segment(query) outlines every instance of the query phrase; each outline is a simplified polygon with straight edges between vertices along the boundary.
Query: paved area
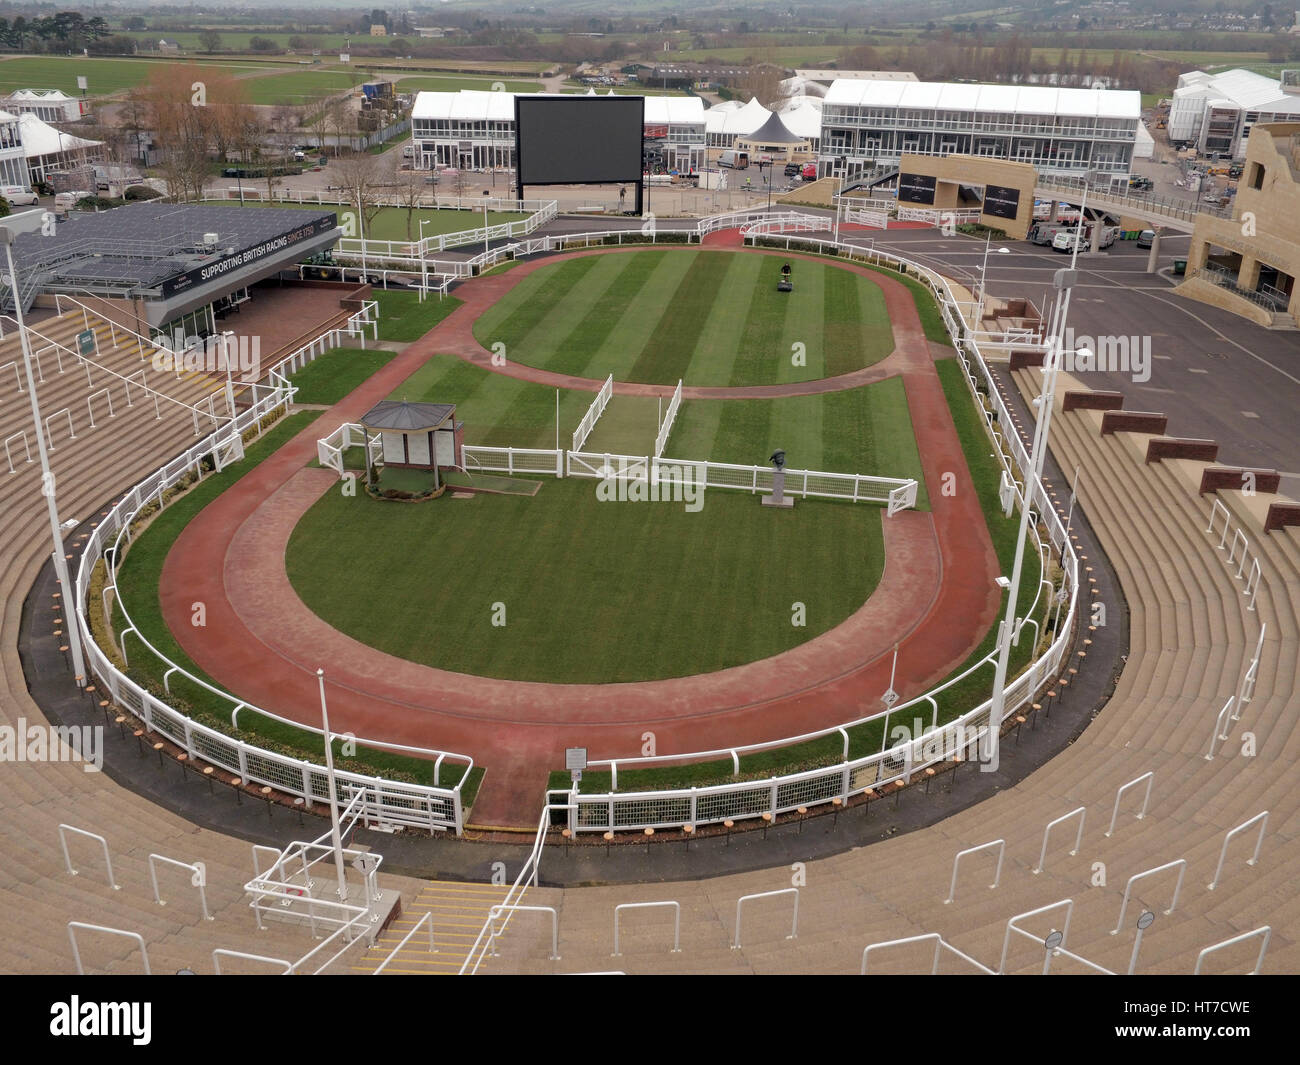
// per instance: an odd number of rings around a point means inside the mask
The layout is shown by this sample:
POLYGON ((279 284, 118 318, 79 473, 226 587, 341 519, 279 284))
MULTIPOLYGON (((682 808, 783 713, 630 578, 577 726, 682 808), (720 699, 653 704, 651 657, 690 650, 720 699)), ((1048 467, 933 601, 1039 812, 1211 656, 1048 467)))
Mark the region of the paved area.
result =
MULTIPOLYGON (((1300 405, 1300 333, 1265 329, 1227 312, 1175 295, 1173 281, 1163 274, 1146 274, 1148 253, 1131 242, 1118 242, 1107 252, 1079 257, 1080 278, 1072 299, 1069 322, 1076 336, 1124 336, 1150 344, 1150 379, 1137 381, 1133 374, 1094 371, 1085 375, 1093 388, 1123 391, 1128 409, 1168 412, 1170 435, 1217 439, 1221 463, 1278 469, 1284 474, 1282 491, 1300 497, 1300 450, 1297 446, 1294 412, 1300 405)), ((1069 256, 1023 242, 1009 242, 1010 253, 989 255, 986 285, 991 296, 1027 296, 1041 308, 1050 303, 1052 274, 1069 263, 1069 256)), ((915 259, 971 286, 977 285, 985 252, 983 242, 964 236, 944 237, 933 229, 909 232, 892 230, 865 239, 915 259)), ((1161 270, 1168 271, 1174 257, 1186 255, 1189 237, 1166 237, 1162 243, 1161 270)))
POLYGON ((902 376, 928 484, 939 484, 947 471, 959 471, 955 495, 932 499, 933 514, 908 513, 886 520, 887 573, 876 593, 849 622, 783 656, 706 676, 630 685, 541 685, 467 677, 392 659, 335 632, 304 608, 284 575, 284 544, 300 516, 333 483, 330 473, 302 469, 314 453, 314 440, 381 399, 435 351, 481 351, 470 330, 477 314, 539 265, 539 261, 462 286, 465 305, 204 511, 179 537, 164 567, 160 595, 165 617, 188 654, 208 673, 236 687, 242 696, 297 720, 316 722, 319 712, 313 673, 323 662, 328 668, 332 725, 361 735, 470 753, 489 770, 473 815, 475 824, 525 827, 532 823, 547 771, 559 765, 562 749, 576 741, 591 747, 594 758, 638 755, 642 726, 654 724, 661 751, 696 750, 772 739, 853 719, 873 709, 888 684, 893 644, 902 640, 895 688, 906 698, 937 682, 966 657, 993 620, 999 601, 993 581, 998 566, 910 293, 900 284, 865 270, 883 288, 897 343, 897 372, 902 376), (188 624, 193 601, 207 603, 208 626, 199 630, 188 624))

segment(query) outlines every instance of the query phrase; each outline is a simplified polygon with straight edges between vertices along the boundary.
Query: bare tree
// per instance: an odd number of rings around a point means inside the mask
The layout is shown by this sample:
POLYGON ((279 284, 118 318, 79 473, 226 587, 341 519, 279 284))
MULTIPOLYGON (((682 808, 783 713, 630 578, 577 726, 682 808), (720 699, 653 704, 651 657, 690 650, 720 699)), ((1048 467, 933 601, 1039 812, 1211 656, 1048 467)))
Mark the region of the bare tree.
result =
MULTIPOLYGON (((368 230, 382 207, 377 201, 385 181, 377 157, 366 153, 354 153, 340 159, 337 164, 340 186, 350 206, 359 211, 363 229, 368 230)), ((360 231, 355 236, 362 236, 360 231)))

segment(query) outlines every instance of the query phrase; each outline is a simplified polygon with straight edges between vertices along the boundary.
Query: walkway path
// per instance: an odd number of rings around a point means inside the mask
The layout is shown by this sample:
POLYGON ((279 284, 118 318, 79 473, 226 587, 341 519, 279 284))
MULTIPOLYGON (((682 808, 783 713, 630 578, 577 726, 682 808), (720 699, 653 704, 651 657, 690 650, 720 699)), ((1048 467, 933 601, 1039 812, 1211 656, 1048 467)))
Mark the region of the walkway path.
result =
MULTIPOLYGON (((496 680, 441 671, 385 655, 332 629, 301 602, 284 573, 285 544, 301 516, 336 480, 331 472, 306 468, 318 438, 360 415, 437 352, 451 351, 473 359, 471 326, 476 315, 535 267, 530 262, 507 273, 466 284, 460 291, 465 304, 205 509, 178 538, 164 566, 160 588, 164 617, 184 649, 204 670, 254 703, 308 724, 320 720, 315 669, 325 666, 332 727, 364 736, 469 753, 489 769, 472 815, 475 825, 522 827, 535 823, 537 798, 566 746, 586 745, 594 758, 639 755, 643 730, 653 729, 661 754, 763 741, 834 725, 876 710, 888 684, 893 644, 901 641, 896 689, 905 697, 924 691, 964 660, 994 620, 999 600, 993 580, 998 566, 911 295, 900 283, 864 270, 884 290, 898 349, 887 361, 902 375, 928 485, 939 486, 945 473, 957 474, 955 495, 932 492, 933 513, 907 512, 885 519, 886 567, 880 584, 868 602, 842 625, 780 656, 704 676, 619 685, 550 685, 496 680), (190 624, 194 602, 206 604, 207 626, 198 630, 190 624)), ((794 394, 804 385, 790 385, 766 394, 794 394)))

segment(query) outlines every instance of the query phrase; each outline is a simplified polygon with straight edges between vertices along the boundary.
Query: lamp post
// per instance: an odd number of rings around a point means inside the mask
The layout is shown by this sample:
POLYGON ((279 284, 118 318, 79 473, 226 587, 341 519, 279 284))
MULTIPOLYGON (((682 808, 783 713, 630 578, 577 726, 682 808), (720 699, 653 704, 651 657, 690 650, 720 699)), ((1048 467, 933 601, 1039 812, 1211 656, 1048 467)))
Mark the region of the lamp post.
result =
MULTIPOLYGON (((489 200, 490 194, 488 190, 484 190, 484 199, 483 203, 484 215, 484 255, 487 256, 489 249, 489 239, 488 235, 489 217, 489 200)), ((486 257, 485 259, 485 267, 486 265, 486 257)))
MULTIPOLYGON (((980 279, 979 295, 977 303, 980 311, 982 312, 986 288, 985 283, 985 274, 987 266, 991 242, 991 231, 986 238, 986 247, 981 268, 980 279)), ((1009 249, 1003 246, 998 249, 998 254, 1009 254, 1009 249)))
POLYGON ((42 472, 42 493, 45 497, 51 530, 55 570, 64 598, 64 603, 74 611, 68 618, 69 647, 72 655, 74 674, 78 688, 84 683, 85 671, 78 621, 75 615, 74 590, 69 578, 55 494, 55 479, 50 468, 33 372, 30 341, 26 331, 17 275, 12 254, 13 232, 6 227, 0 227, 0 241, 5 247, 7 274, 3 279, 9 288, 14 302, 14 315, 18 328, 36 441, 42 472))
POLYGON ((1056 290, 1055 332, 1048 339, 1041 393, 1034 402, 1038 409, 1030 455, 1029 469, 1024 472, 1024 494, 1012 573, 1009 583, 1006 613, 998 635, 998 654, 989 714, 987 750, 989 763, 996 769, 1000 730, 1005 708, 1005 686, 1011 645, 1018 640, 1016 611, 1033 496, 1046 455, 1057 373, 1060 367, 1063 326, 1068 310, 1070 293, 1077 280, 1077 271, 1072 267, 1056 271, 1053 283, 1056 290))
POLYGON ((332 737, 329 726, 325 693, 323 668, 317 669, 325 747, 326 769, 329 792, 329 803, 331 819, 331 832, 340 901, 346 903, 348 896, 337 801, 336 783, 332 751, 332 737))

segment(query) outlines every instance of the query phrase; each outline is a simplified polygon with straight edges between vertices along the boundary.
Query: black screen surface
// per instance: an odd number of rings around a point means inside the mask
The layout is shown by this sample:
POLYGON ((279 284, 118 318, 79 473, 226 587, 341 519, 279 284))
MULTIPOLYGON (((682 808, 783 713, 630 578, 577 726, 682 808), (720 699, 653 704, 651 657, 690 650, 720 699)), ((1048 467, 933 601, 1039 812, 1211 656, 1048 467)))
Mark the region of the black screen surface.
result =
POLYGON ((1018 189, 993 185, 987 185, 985 191, 985 196, 983 206, 983 214, 990 216, 1014 220, 1018 215, 1020 193, 1018 189))
POLYGON ((899 174, 898 192, 898 201, 928 205, 933 205, 936 197, 937 178, 933 176, 903 173, 899 174))
POLYGON ((637 182, 641 179, 644 114, 644 98, 638 96, 606 97, 519 96, 515 98, 518 185, 637 182))

